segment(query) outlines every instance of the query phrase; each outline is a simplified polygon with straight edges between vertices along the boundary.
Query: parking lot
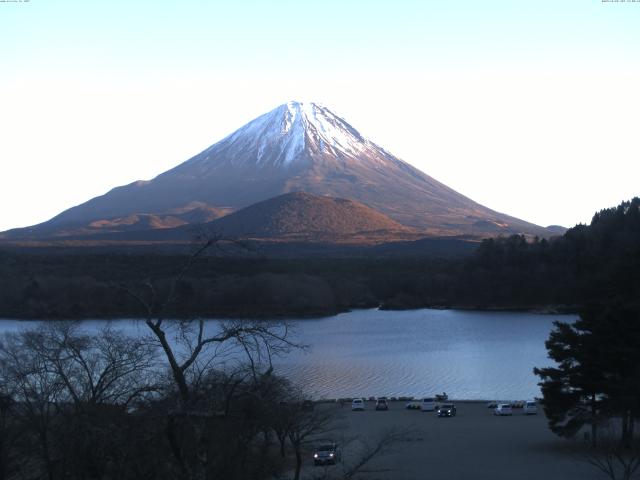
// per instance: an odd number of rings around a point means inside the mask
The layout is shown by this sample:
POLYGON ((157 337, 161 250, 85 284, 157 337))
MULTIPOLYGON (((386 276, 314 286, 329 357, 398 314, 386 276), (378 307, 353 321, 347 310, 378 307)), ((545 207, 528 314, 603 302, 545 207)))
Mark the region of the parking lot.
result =
MULTIPOLYGON (((589 480, 603 477, 576 454, 576 444, 559 438, 549 431, 543 412, 527 416, 515 408, 513 416, 497 417, 484 403, 456 402, 457 416, 449 418, 439 418, 432 412, 405 409, 405 402, 390 402, 389 411, 374 411, 375 402, 366 402, 364 411, 351 411, 351 405, 326 404, 315 407, 336 410, 336 430, 327 435, 344 445, 342 465, 327 467, 335 473, 357 461, 362 440, 373 445, 391 429, 404 432, 400 440, 385 448, 367 465, 370 472, 361 478, 374 479, 389 479, 476 480, 480 479, 503 480, 589 480)), ((310 457, 304 468, 307 474, 326 467, 314 467, 310 457)))

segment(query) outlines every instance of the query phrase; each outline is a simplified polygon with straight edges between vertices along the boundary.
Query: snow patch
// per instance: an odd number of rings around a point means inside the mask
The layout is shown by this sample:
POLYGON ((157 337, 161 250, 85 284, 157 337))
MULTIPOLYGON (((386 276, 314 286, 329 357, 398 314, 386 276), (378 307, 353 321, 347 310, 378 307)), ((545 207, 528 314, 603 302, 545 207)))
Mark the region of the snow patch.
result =
POLYGON ((313 102, 303 102, 291 101, 255 119, 210 148, 207 153, 214 153, 224 150, 224 156, 234 165, 253 163, 257 166, 289 166, 300 160, 308 158, 304 151, 309 148, 336 157, 357 158, 363 156, 376 158, 381 151, 379 147, 363 139, 357 131, 342 119, 325 107, 313 102))

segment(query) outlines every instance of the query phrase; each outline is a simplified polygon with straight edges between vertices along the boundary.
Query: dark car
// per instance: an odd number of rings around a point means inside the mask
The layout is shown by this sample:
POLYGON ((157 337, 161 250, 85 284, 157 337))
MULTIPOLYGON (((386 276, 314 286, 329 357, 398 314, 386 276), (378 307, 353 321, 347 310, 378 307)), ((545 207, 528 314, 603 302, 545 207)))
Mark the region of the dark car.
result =
POLYGON ((375 410, 388 410, 389 408, 388 402, 387 402, 386 398, 380 398, 376 400, 375 410))
POLYGON ((436 413, 438 417, 451 417, 456 415, 456 408, 454 404, 442 404, 436 409, 436 413))
POLYGON ((340 451, 338 445, 334 442, 330 442, 319 445, 314 451, 313 457, 314 459, 314 464, 317 466, 321 465, 334 464, 340 460, 340 451))

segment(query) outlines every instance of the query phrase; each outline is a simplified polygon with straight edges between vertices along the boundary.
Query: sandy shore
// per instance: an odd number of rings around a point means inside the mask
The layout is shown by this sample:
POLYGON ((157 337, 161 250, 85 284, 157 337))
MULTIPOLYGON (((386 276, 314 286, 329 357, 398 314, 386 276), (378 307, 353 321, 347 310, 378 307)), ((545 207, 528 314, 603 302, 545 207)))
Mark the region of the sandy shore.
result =
MULTIPOLYGON (((549 431, 544 413, 526 416, 516 409, 512 417, 496 417, 484 402, 455 402, 458 416, 450 418, 439 418, 432 412, 405 409, 405 402, 390 402, 390 411, 375 411, 373 402, 366 402, 366 411, 353 413, 348 402, 342 407, 333 403, 316 406, 337 411, 336 430, 324 436, 345 443, 345 439, 356 437, 373 442, 390 428, 405 429, 409 431, 404 439, 371 462, 370 468, 383 471, 371 472, 362 477, 367 479, 420 480, 587 480, 603 478, 594 468, 588 465, 574 453, 575 443, 562 440, 549 431)), ((357 442, 347 443, 343 450, 343 465, 354 462, 357 442)), ((310 457, 304 468, 305 476, 319 475, 324 467, 314 467, 310 457)), ((343 469, 339 464, 328 469, 343 469)))

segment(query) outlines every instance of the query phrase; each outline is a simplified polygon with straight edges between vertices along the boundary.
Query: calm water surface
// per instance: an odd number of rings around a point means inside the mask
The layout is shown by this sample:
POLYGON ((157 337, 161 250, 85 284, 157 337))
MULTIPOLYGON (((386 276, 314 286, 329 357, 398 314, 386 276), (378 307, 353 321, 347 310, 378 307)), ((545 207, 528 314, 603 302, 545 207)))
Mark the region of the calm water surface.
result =
MULTIPOLYGON (((537 377, 531 372, 534 366, 550 365, 544 345, 554 320, 573 321, 575 316, 503 312, 487 312, 423 309, 406 311, 359 310, 315 320, 293 320, 297 341, 309 345, 308 351, 292 353, 276 361, 277 370, 305 386, 309 395, 319 399, 355 396, 424 396, 445 391, 453 399, 523 399, 540 396, 537 377)), ((132 334, 147 334, 143 322, 133 320, 118 320, 112 324, 132 334)), ((15 331, 38 323, 0 320, 0 332, 15 331)), ((89 329, 98 329, 107 322, 88 320, 82 323, 89 329)), ((215 328, 216 320, 211 320, 210 327, 215 328)))

